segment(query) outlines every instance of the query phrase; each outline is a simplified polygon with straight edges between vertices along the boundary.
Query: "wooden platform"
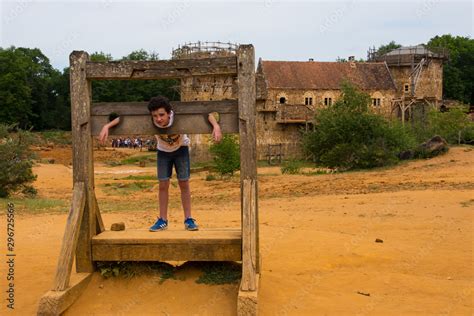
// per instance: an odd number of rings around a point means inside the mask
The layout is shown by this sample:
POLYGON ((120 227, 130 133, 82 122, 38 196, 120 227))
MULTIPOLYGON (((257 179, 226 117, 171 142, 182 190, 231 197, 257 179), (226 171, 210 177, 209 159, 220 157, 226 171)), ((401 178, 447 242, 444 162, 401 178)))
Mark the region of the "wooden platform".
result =
POLYGON ((144 229, 142 230, 106 231, 92 238, 92 257, 94 261, 242 261, 242 254, 241 229, 202 229, 198 231, 186 231, 182 229, 153 232, 144 229))

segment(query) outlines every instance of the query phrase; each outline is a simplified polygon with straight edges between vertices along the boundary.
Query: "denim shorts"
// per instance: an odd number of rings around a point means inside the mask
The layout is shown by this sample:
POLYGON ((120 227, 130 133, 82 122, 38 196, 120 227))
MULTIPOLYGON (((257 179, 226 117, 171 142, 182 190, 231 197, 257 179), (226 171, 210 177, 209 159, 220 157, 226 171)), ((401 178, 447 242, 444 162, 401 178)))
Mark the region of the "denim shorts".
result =
POLYGON ((163 181, 171 179, 173 166, 174 165, 178 180, 183 181, 189 180, 190 176, 190 167, 189 150, 188 146, 181 146, 179 149, 173 152, 166 152, 158 150, 157 153, 157 166, 158 180, 163 181))

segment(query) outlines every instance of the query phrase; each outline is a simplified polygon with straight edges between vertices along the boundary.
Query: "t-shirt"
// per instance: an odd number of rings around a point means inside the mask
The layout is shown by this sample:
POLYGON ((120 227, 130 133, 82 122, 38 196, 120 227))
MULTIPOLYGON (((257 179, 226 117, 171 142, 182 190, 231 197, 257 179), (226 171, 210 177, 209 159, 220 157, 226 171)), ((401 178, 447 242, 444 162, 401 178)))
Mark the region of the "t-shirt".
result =
MULTIPOLYGON (((168 152, 173 152, 177 150, 182 146, 189 146, 190 140, 187 134, 159 134, 155 136, 157 140, 157 149, 161 151, 168 152)), ((153 124, 159 128, 166 128, 171 127, 174 121, 174 111, 170 111, 170 120, 168 125, 163 127, 156 124, 153 119, 153 124)))

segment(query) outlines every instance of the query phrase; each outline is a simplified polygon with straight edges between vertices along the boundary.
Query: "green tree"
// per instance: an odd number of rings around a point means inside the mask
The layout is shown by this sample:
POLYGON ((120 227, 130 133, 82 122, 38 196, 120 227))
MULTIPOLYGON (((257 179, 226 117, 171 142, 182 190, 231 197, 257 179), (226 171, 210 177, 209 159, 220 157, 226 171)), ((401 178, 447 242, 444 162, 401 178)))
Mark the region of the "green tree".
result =
POLYGON ((213 143, 210 148, 210 151, 213 156, 214 163, 217 170, 221 175, 231 175, 240 168, 240 152, 239 145, 235 136, 233 135, 224 135, 223 139, 218 143, 213 143))
POLYGON ((2 106, 0 109, 0 121, 9 124, 16 123, 23 128, 28 128, 32 127, 37 130, 51 128, 58 128, 59 125, 64 124, 65 119, 68 115, 68 105, 65 104, 65 98, 60 95, 57 88, 62 78, 62 74, 51 66, 49 60, 39 49, 19 48, 11 47, 6 49, 0 48, 0 103, 2 106))
POLYGON ((438 48, 445 48, 449 50, 449 59, 443 68, 443 89, 444 97, 448 99, 455 99, 467 104, 474 104, 474 40, 467 37, 447 35, 437 36, 430 39, 427 45, 430 49, 435 50, 438 48))
POLYGON ((26 132, 19 130, 14 133, 10 133, 7 131, 13 127, 2 124, 0 124, 0 197, 4 198, 21 189, 23 193, 32 194, 37 192, 31 185, 31 184, 36 178, 32 171, 32 154, 28 147, 31 143, 31 136, 26 132))
POLYGON ((377 55, 380 56, 381 56, 395 49, 402 47, 403 46, 399 44, 392 40, 392 41, 387 44, 379 46, 379 47, 377 50, 377 55))
MULTIPOLYGON (((179 100, 180 98, 176 88, 179 84, 178 80, 135 80, 131 81, 125 80, 107 80, 93 81, 92 86, 93 90, 92 95, 94 102, 116 102, 139 101, 147 101, 157 95, 163 95, 167 97, 171 100, 179 100)), ((130 60, 158 60, 158 54, 154 52, 149 53, 142 49, 131 52, 126 56, 122 57, 121 61, 130 60)), ((109 61, 114 59, 110 54, 102 52, 97 52, 91 55, 91 61, 109 61)))
POLYGON ((306 151, 314 157, 315 162, 328 167, 345 169, 378 167, 394 163, 398 160, 397 156, 399 152, 415 147, 414 138, 400 125, 396 123, 390 123, 381 116, 371 111, 369 95, 359 91, 351 84, 345 82, 341 85, 342 97, 331 106, 317 110, 314 120, 315 130, 304 133, 303 144, 306 151))

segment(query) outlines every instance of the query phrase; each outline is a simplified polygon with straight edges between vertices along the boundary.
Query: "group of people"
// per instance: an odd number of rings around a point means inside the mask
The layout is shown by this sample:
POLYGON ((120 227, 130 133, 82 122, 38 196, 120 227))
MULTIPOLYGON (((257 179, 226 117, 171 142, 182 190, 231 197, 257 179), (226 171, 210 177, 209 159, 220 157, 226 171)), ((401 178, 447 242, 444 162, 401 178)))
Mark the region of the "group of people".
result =
POLYGON ((140 137, 134 138, 126 137, 128 138, 113 138, 112 141, 112 147, 115 148, 134 148, 132 149, 140 148, 140 150, 143 146, 143 141, 140 137))

